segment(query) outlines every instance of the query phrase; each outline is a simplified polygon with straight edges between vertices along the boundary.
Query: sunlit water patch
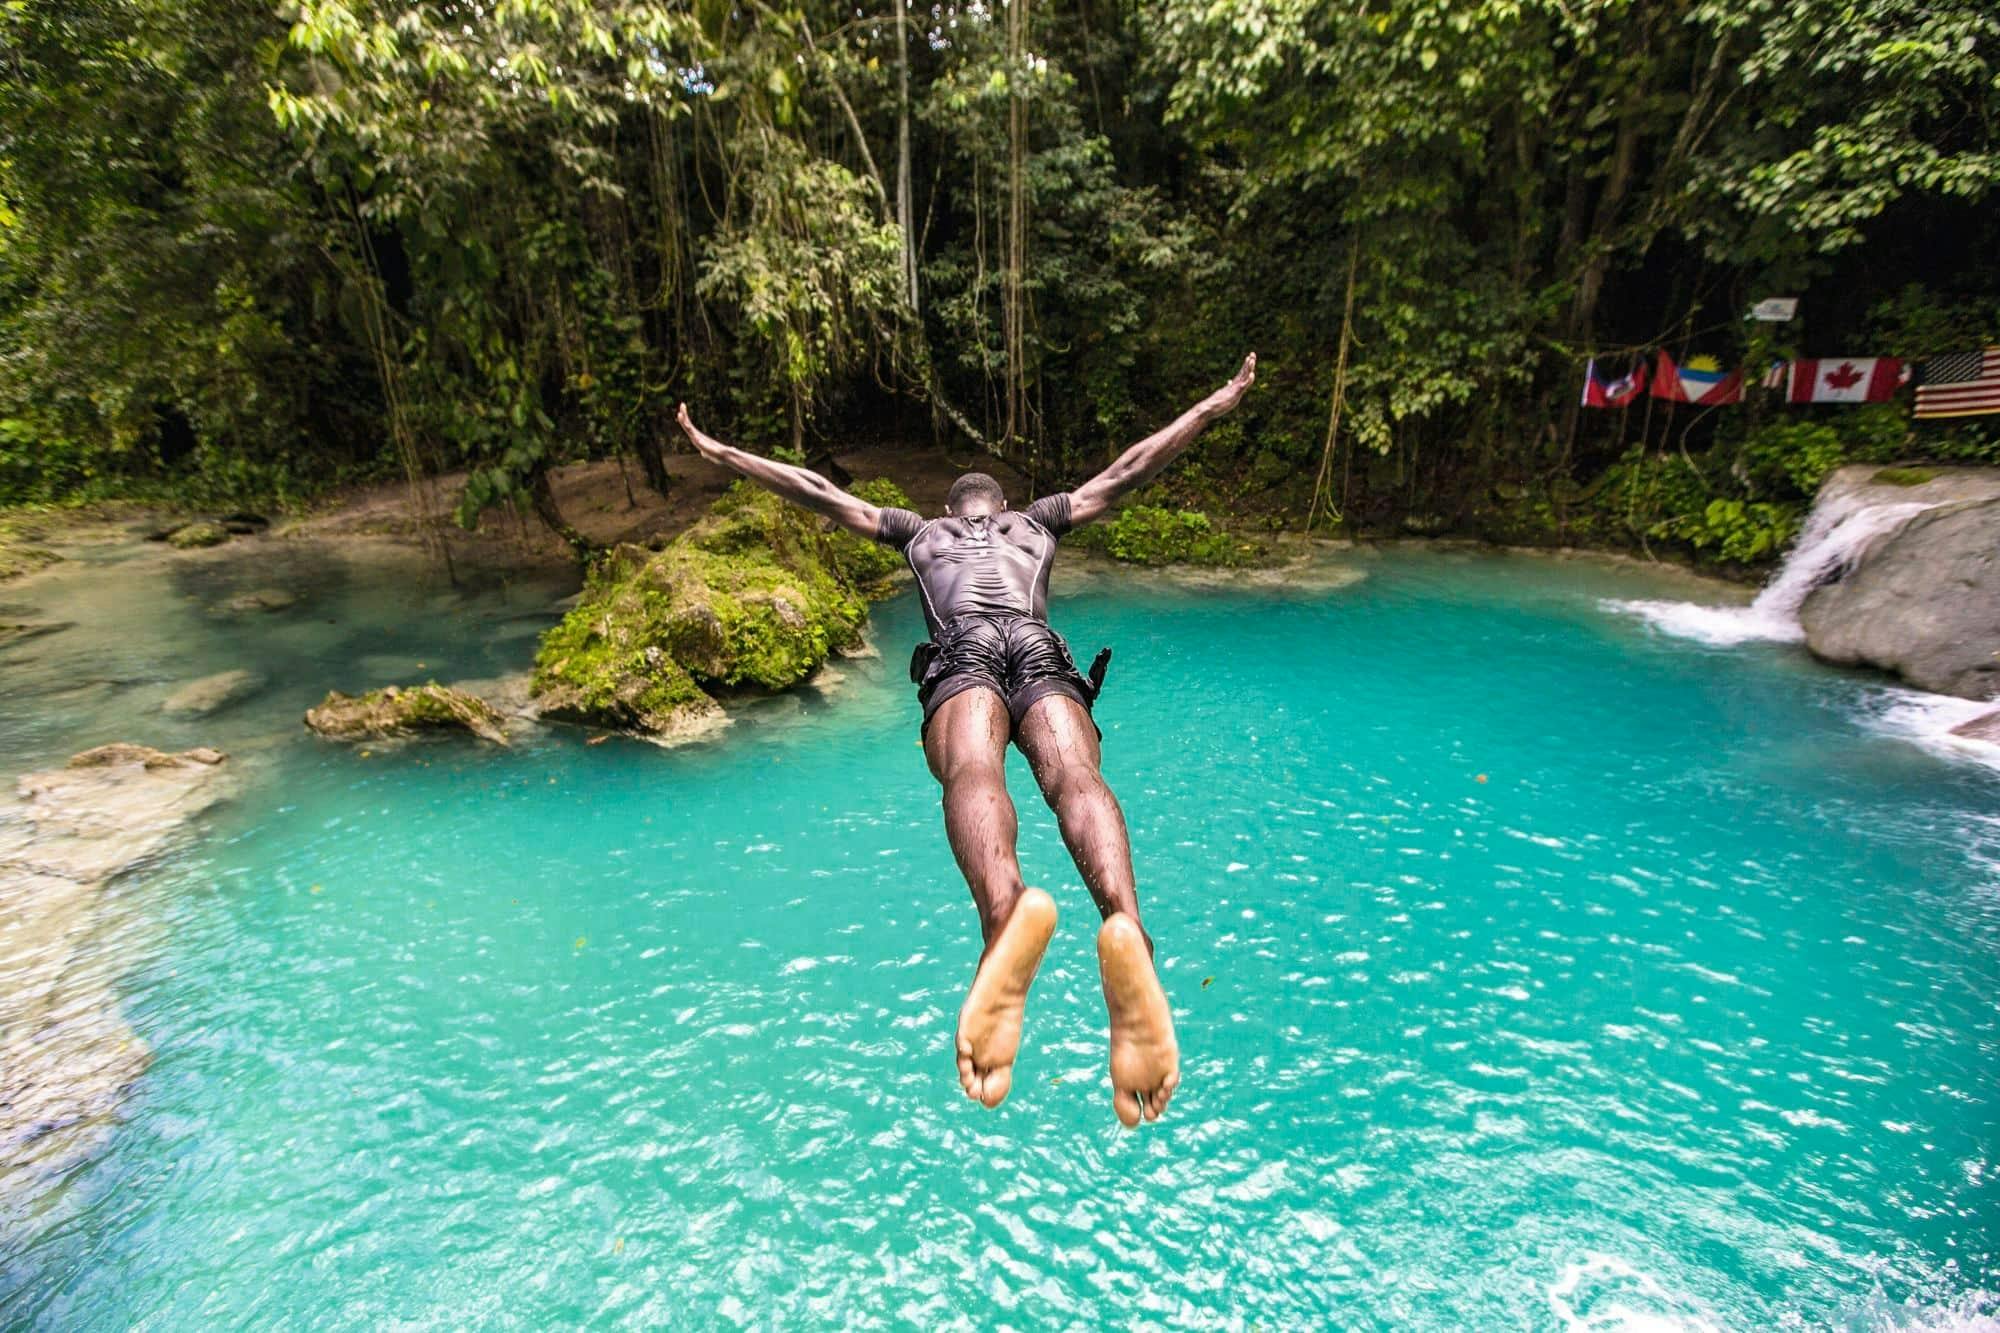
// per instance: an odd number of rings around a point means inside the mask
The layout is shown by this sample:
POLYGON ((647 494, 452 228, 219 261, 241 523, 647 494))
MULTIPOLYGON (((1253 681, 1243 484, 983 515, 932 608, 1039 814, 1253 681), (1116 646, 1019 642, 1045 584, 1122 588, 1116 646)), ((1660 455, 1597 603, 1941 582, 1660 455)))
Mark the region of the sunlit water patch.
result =
MULTIPOLYGON (((1649 633, 1603 601, 1667 595, 1635 571, 1520 558, 1402 553, 1347 557, 1367 578, 1320 591, 1184 589, 1120 574, 1070 582, 1055 614, 1079 655, 1117 647, 1100 714, 1185 1055, 1185 1083, 1165 1122, 1126 1135, 1111 1117, 1088 900, 1017 760, 1024 865, 1067 913, 1035 997, 1014 1097, 985 1114, 957 1094, 949 1038, 978 944, 941 829, 900 661, 920 622, 908 597, 877 610, 882 658, 846 664, 840 686, 753 708, 718 744, 671 752, 559 730, 505 755, 454 744, 372 753, 287 741, 197 850, 128 889, 164 927, 124 987, 131 1019, 158 1053, 107 1152, 57 1183, 0 1238, 0 1321, 31 1326, 755 1324, 1448 1328, 1982 1327, 2000 1283, 1995 1087, 2000 1084, 2000 782, 1857 723, 1881 713, 1880 688, 1788 655, 1724 655, 1649 633)), ((483 654, 468 627, 438 622, 410 652, 483 654)))

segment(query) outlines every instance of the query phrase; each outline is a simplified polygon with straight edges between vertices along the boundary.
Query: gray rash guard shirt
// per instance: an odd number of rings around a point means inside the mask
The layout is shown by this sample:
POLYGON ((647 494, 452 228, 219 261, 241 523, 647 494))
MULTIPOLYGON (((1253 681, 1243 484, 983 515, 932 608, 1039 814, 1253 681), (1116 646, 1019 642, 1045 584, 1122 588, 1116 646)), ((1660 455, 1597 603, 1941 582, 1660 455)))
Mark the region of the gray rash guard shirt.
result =
POLYGON ((1060 493, 1040 498, 1020 511, 1004 510, 992 515, 927 519, 905 508, 882 509, 875 540, 904 552, 917 578, 930 631, 934 639, 948 623, 962 616, 1024 616, 1046 623, 1049 578, 1058 540, 1071 529, 1071 495, 1060 493))

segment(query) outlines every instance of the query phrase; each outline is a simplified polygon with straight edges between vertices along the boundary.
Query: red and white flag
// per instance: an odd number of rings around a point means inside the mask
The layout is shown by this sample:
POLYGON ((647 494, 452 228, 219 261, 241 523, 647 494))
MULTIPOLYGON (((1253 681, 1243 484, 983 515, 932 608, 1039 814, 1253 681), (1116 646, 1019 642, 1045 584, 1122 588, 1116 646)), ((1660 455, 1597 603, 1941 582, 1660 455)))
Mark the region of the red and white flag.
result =
POLYGON ((1789 362, 1785 386, 1789 403, 1866 403, 1887 401, 1909 377, 1909 371, 1900 359, 1892 357, 1857 357, 1833 359, 1800 359, 1789 362))
POLYGON ((1979 352, 1954 353, 1932 358, 1923 364, 1923 383, 1917 388, 1915 417, 1929 419, 1993 414, 2000 411, 2000 347, 1989 347, 1979 352))

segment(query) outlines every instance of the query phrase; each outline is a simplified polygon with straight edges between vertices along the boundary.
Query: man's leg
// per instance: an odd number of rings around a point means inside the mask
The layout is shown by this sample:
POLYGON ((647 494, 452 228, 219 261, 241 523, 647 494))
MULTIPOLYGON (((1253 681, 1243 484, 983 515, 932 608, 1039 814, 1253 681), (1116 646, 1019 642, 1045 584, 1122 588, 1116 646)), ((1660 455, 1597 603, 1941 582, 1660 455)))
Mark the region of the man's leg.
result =
POLYGON ((1066 844, 1105 921, 1098 938, 1101 976, 1111 1025, 1111 1065, 1116 1113, 1128 1127, 1141 1118, 1158 1119, 1179 1083, 1178 1051, 1169 1006, 1152 964, 1152 942, 1140 924, 1127 830, 1118 802, 1100 773, 1100 739, 1085 707, 1067 694, 1048 694, 1031 705, 1022 720, 1018 741, 1057 820, 1066 844))
POLYGON ((984 687, 972 687, 940 704, 925 730, 925 751, 932 772, 941 784, 947 835, 978 910, 984 944, 980 965, 961 1010, 955 1045, 961 1083, 968 1096, 994 1108, 1007 1096, 1020 1038, 1026 998, 1056 923, 1055 904, 1043 890, 1024 888, 1016 857, 1017 818, 1004 780, 1010 716, 1000 694, 984 687))

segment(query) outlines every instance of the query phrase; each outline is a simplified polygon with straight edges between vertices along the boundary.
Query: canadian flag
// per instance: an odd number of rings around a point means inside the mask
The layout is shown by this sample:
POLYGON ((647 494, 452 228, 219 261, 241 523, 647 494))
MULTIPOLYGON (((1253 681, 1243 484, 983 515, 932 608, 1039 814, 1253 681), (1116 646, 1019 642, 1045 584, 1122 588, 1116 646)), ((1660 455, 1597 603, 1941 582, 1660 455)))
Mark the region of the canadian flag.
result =
POLYGON ((1798 359, 1789 363, 1787 398, 1790 403, 1862 403, 1887 401, 1910 375, 1899 357, 1863 357, 1835 359, 1798 359))

